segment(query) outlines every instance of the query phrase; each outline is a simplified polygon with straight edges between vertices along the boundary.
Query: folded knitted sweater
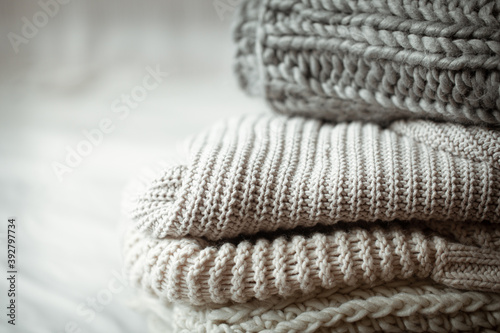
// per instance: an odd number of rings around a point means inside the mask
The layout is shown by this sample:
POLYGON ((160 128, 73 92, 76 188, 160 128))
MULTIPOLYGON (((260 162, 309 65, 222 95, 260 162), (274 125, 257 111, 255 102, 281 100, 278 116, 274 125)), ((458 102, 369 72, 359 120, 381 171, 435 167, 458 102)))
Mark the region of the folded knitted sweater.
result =
POLYGON ((374 124, 357 122, 334 124, 306 118, 262 115, 241 117, 223 121, 190 140, 186 148, 187 156, 185 163, 168 167, 142 191, 134 194, 129 207, 130 214, 137 227, 159 238, 191 236, 217 240, 281 229, 306 228, 319 224, 330 225, 340 222, 414 220, 446 220, 475 222, 488 221, 494 223, 500 222, 500 135, 497 131, 480 127, 420 120, 395 121, 386 128, 374 124))
POLYGON ((262 115, 234 118, 221 122, 187 141, 185 159, 167 166, 130 195, 127 208, 135 226, 125 235, 124 268, 133 286, 145 292, 160 329, 166 319, 180 332, 304 332, 391 331, 395 332, 496 331, 500 324, 500 177, 500 133, 488 128, 422 120, 394 121, 387 126, 358 122, 334 124, 307 118, 262 115))
POLYGON ((500 292, 500 231, 497 226, 484 222, 479 224, 459 223, 457 228, 453 223, 431 221, 408 224, 393 222, 386 224, 377 223, 339 224, 333 227, 308 230, 297 230, 284 236, 275 233, 242 238, 215 243, 189 237, 180 239, 157 239, 133 229, 127 235, 125 245, 125 269, 130 277, 133 285, 161 299, 172 302, 186 302, 197 304, 238 302, 243 303, 253 299, 265 300, 276 296, 288 297, 299 292, 307 294, 320 287, 327 289, 351 286, 374 285, 399 279, 430 278, 436 282, 461 289, 500 292), (441 228, 448 231, 442 235, 438 232, 441 228))
POLYGON ((500 2, 493 0, 463 0, 421 1, 386 0, 371 1, 339 0, 243 0, 236 18, 234 37, 237 49, 235 70, 241 86, 250 93, 264 96, 273 109, 281 113, 313 116, 340 121, 366 119, 387 121, 396 118, 424 117, 472 123, 500 124, 500 2))
POLYGON ((188 332, 211 333, 219 332, 276 333, 300 332, 304 333, 321 332, 489 332, 497 332, 500 328, 500 295, 477 292, 462 291, 427 282, 411 280, 397 281, 378 286, 363 286, 356 288, 351 287, 316 290, 307 295, 295 296, 284 299, 275 297, 266 301, 255 300, 244 304, 235 304, 223 306, 193 306, 181 304, 166 304, 150 297, 142 297, 142 309, 147 308, 150 313, 150 327, 152 332, 188 332))

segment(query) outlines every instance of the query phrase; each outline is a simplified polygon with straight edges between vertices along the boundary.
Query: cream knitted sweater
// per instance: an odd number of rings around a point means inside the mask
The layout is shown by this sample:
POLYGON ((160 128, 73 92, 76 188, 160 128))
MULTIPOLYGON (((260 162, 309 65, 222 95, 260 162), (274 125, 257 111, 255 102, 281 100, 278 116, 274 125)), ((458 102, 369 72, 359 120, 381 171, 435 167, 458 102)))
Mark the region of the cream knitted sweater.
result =
POLYGON ((234 35, 237 51, 235 70, 241 86, 250 93, 264 96, 273 109, 281 113, 313 116, 341 121, 346 120, 386 120, 395 118, 426 117, 464 122, 500 124, 500 2, 493 0, 444 0, 440 1, 366 0, 244 0, 236 17, 234 35))
POLYGON ((232 238, 243 234, 248 235, 263 231, 309 227, 319 224, 332 225, 338 222, 414 220, 428 221, 432 219, 477 222, 485 221, 500 222, 500 134, 496 131, 475 126, 467 127, 461 125, 420 120, 395 122, 386 128, 360 122, 333 124, 311 119, 261 115, 237 118, 222 122, 192 139, 187 146, 188 157, 186 163, 167 168, 144 191, 133 196, 130 208, 131 216, 140 230, 150 231, 153 237, 184 237, 189 235, 214 240, 232 238))
POLYGON ((472 225, 465 223, 456 228, 450 223, 432 221, 419 223, 419 227, 393 222, 389 224, 369 223, 362 227, 342 224, 308 233, 301 230, 301 234, 275 235, 260 235, 259 237, 214 243, 192 238, 172 239, 155 239, 135 230, 129 232, 125 246, 125 267, 134 285, 161 299, 174 302, 182 301, 196 304, 237 302, 244 303, 254 298, 264 300, 275 296, 286 297, 300 292, 307 294, 320 287, 327 289, 378 284, 396 279, 425 278, 429 277, 438 283, 462 289, 500 292, 500 232, 496 226, 485 223, 472 225), (449 231, 443 235, 428 230, 441 228, 449 231), (460 244, 461 239, 472 245, 460 244))
POLYGON ((210 306, 196 307, 180 304, 166 304, 149 297, 142 297, 141 309, 148 308, 150 313, 150 325, 152 333, 177 332, 186 333, 190 332, 207 333, 226 332, 267 333, 358 332, 498 332, 500 328, 500 295, 476 292, 461 291, 422 281, 407 280, 394 282, 374 287, 362 286, 358 288, 351 287, 316 290, 307 295, 290 297, 286 299, 274 298, 267 301, 254 301, 244 304, 235 304, 224 306, 210 306))

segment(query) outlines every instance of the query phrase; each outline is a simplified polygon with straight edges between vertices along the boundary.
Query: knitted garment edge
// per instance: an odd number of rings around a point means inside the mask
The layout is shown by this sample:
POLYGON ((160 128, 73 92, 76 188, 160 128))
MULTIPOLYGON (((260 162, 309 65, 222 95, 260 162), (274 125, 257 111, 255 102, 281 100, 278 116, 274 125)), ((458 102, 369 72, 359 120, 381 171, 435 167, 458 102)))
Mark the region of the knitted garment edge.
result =
POLYGON ((320 287, 328 289, 380 284, 398 279, 429 278, 438 283, 461 289, 500 292, 500 233, 495 225, 463 223, 459 228, 444 226, 442 222, 432 221, 419 227, 406 223, 368 223, 364 226, 340 225, 304 235, 299 231, 289 236, 257 236, 253 239, 241 239, 216 243, 190 237, 179 239, 155 239, 132 228, 127 235, 125 243, 125 269, 133 285, 160 299, 172 302, 185 302, 197 305, 214 303, 221 304, 229 302, 245 303, 253 299, 265 300, 276 296, 288 297, 299 292, 307 294, 320 287), (437 232, 441 229, 449 230, 443 236, 437 232), (459 242, 465 239, 465 244, 459 242))
POLYGON ((427 281, 410 280, 394 281, 383 285, 337 288, 328 290, 318 289, 307 295, 296 295, 284 299, 277 297, 264 301, 255 300, 244 304, 232 304, 221 306, 194 306, 176 303, 164 303, 155 298, 141 293, 138 302, 141 309, 147 309, 151 333, 170 331, 178 333, 192 332, 207 333, 225 332, 276 333, 302 332, 306 333, 321 332, 494 332, 500 328, 500 295, 480 292, 461 291, 427 281))

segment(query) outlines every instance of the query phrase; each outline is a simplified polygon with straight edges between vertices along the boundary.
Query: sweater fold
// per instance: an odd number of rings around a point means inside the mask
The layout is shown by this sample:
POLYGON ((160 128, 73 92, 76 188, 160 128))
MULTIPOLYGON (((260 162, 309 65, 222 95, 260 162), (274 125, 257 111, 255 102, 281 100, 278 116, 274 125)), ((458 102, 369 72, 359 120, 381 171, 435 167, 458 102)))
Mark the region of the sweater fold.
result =
MULTIPOLYGON (((500 241, 498 234, 492 236, 492 242, 474 246, 458 243, 455 239, 441 235, 431 229, 434 223, 421 223, 414 226, 408 223, 393 222, 388 224, 370 223, 364 227, 340 225, 307 234, 302 231, 282 236, 271 234, 214 243, 192 238, 172 239, 155 239, 135 230, 130 231, 126 244, 126 268, 135 285, 162 299, 172 302, 186 302, 197 305, 214 303, 221 304, 231 302, 244 303, 254 299, 264 300, 277 296, 285 298, 299 292, 306 294, 317 288, 328 289, 378 284, 417 277, 422 279, 429 278, 438 283, 460 289, 481 291, 500 292, 500 249, 496 246, 500 241)), ((475 235, 486 231, 492 226, 482 224, 475 226, 475 235)), ((462 231, 457 233, 463 237, 467 234, 462 231)))
POLYGON ((221 122, 193 138, 187 145, 188 157, 186 163, 168 167, 140 193, 133 194, 129 212, 137 227, 159 238, 192 236, 215 240, 232 238, 264 231, 321 225, 332 225, 339 222, 413 220, 446 220, 478 222, 485 221, 500 222, 500 138, 497 131, 481 127, 419 120, 394 122, 385 128, 375 124, 358 122, 334 124, 308 118, 259 115, 236 118, 221 122))

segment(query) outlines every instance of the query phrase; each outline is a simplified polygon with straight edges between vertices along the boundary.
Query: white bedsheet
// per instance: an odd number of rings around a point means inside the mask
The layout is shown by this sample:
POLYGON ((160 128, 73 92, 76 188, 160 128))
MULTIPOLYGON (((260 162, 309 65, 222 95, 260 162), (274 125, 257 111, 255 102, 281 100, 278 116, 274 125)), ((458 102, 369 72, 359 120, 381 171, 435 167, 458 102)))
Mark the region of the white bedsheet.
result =
MULTIPOLYGON (((16 326, 6 325, 6 279, 0 285, 1 314, 0 332, 46 333, 71 332, 71 324, 82 332, 146 332, 146 322, 142 315, 126 304, 134 298, 131 288, 122 288, 117 276, 120 271, 121 194, 128 181, 147 165, 164 156, 175 147, 177 142, 223 117, 252 112, 265 112, 265 106, 240 92, 231 73, 231 49, 227 26, 213 13, 220 27, 205 31, 201 25, 190 28, 182 41, 162 44, 163 36, 159 28, 136 32, 133 42, 143 41, 142 51, 133 53, 138 46, 125 47, 128 53, 123 53, 119 47, 128 44, 117 42, 126 32, 93 29, 91 34, 77 35, 77 30, 67 17, 73 12, 67 8, 68 13, 61 12, 61 23, 55 19, 16 55, 5 43, 0 54, 0 182, 0 208, 2 248, 0 262, 1 271, 6 271, 6 225, 8 216, 17 217, 17 253, 18 273, 16 326), (71 173, 64 174, 61 183, 52 168, 53 161, 64 163, 67 145, 74 150, 84 138, 82 131, 97 128, 102 118, 110 118, 115 127, 71 173), (111 110, 113 101, 143 82, 147 66, 157 66, 171 74, 140 103, 124 120, 111 110), (78 42, 91 37, 100 42, 79 46, 78 42), (100 298, 101 302, 92 313, 89 301, 100 298), (66 35, 73 36, 75 47, 69 46, 70 42, 66 35), (63 30, 71 27, 71 33, 63 30)), ((9 12, 2 12, 3 18, 9 17, 2 26, 2 32, 19 31, 23 11, 33 13, 34 4, 29 7, 17 6, 9 12)))

